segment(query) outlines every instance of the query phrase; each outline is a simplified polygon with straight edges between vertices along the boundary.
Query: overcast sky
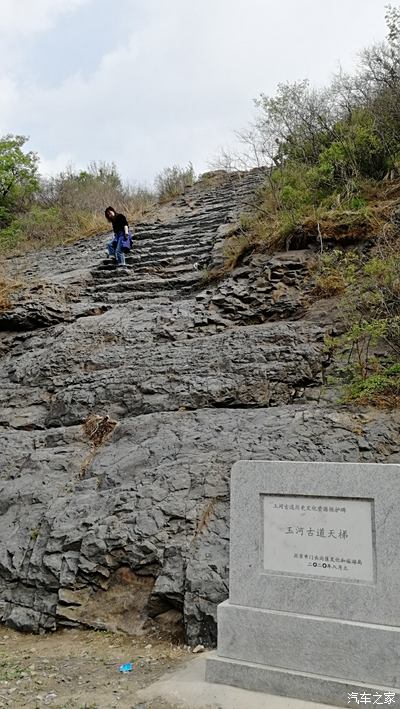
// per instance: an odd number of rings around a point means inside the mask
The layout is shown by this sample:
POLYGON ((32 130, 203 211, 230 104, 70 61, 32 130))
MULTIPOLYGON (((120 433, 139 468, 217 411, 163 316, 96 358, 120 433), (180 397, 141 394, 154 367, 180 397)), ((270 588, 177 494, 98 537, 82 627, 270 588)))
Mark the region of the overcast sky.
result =
POLYGON ((340 64, 346 69, 353 68, 360 49, 385 37, 384 11, 386 0, 0 0, 0 134, 17 133, 30 136, 29 146, 40 153, 42 173, 55 173, 70 163, 81 169, 92 160, 114 161, 125 179, 150 183, 157 172, 169 165, 193 162, 196 173, 204 171, 220 146, 232 142, 233 130, 243 128, 254 114, 252 99, 262 92, 273 95, 278 82, 308 77, 314 85, 326 83, 340 64))

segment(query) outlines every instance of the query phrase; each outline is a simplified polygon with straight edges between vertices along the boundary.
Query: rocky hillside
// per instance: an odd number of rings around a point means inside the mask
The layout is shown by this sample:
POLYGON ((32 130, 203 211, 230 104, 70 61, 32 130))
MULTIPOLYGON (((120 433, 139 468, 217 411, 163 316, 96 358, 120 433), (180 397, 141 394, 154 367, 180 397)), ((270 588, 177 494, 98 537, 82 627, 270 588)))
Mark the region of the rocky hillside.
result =
POLYGON ((206 279, 210 269, 221 264, 224 239, 232 233, 263 177, 262 170, 232 175, 219 174, 203 180, 137 228, 129 273, 119 274, 105 258, 106 236, 14 259, 12 268, 24 287, 15 293, 12 307, 0 314, 0 427, 0 618, 15 629, 39 631, 74 624, 139 632, 149 617, 162 624, 184 626, 188 642, 212 644, 216 637, 216 605, 228 596, 229 474, 232 463, 242 458, 400 462, 398 415, 371 410, 353 411, 339 406, 324 379, 328 362, 323 338, 340 320, 332 301, 313 302, 309 295, 308 263, 312 250, 248 257, 224 280, 214 283, 206 279))

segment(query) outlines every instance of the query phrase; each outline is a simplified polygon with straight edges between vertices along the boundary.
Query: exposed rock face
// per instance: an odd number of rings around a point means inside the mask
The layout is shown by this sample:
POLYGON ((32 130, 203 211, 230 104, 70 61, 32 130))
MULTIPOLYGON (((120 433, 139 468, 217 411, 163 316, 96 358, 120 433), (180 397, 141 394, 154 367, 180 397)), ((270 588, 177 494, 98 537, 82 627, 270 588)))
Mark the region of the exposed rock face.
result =
POLYGON ((261 171, 221 179, 219 187, 194 187, 173 205, 176 214, 167 220, 138 225, 130 272, 122 275, 103 259, 104 236, 19 261, 19 269, 29 269, 31 278, 47 285, 30 303, 22 295, 14 312, 6 313, 1 320, 0 419, 0 617, 13 627, 37 631, 71 623, 139 631, 148 616, 176 623, 183 614, 187 640, 192 643, 213 644, 216 636, 216 605, 228 596, 229 470, 239 458, 400 462, 398 416, 371 411, 355 413, 332 405, 323 379, 327 361, 323 336, 330 327, 329 318, 308 317, 306 251, 250 259, 218 286, 205 283, 203 269, 219 263, 223 235, 229 234, 262 177, 261 171), (90 414, 112 422, 103 438, 83 424, 90 414))
POLYGON ((310 251, 298 251, 278 254, 268 258, 264 255, 247 257, 245 265, 235 269, 230 277, 224 280, 217 288, 205 293, 202 299, 208 303, 209 307, 217 310, 230 320, 241 324, 258 323, 292 318, 297 320, 305 313, 307 301, 307 283, 309 279, 307 264, 310 258, 310 251))

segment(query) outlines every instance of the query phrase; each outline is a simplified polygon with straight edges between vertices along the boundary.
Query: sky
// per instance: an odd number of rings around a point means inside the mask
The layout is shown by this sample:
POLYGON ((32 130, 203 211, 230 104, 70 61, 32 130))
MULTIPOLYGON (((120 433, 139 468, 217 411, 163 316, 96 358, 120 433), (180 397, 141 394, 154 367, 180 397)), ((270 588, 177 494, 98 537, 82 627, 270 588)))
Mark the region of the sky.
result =
POLYGON ((151 185, 155 175, 168 166, 192 163, 197 174, 207 169, 221 147, 234 144, 234 130, 244 129, 255 114, 253 99, 262 93, 273 96, 278 83, 308 78, 313 85, 322 86, 340 66, 351 71, 357 63, 359 51, 386 36, 384 17, 387 0, 191 0, 0 0, 0 136, 9 133, 29 136, 28 147, 39 153, 41 174, 55 174, 69 165, 82 170, 92 161, 115 162, 122 177, 129 182, 151 185))

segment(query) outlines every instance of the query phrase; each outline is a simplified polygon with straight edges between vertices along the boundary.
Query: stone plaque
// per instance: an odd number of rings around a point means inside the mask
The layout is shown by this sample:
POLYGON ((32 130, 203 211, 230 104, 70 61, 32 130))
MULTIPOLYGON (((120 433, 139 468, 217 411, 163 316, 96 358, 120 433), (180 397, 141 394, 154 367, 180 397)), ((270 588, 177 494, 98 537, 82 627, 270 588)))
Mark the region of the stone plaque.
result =
POLYGON ((293 574, 300 576, 315 576, 346 581, 375 582, 375 571, 373 537, 373 500, 361 499, 324 497, 262 495, 263 511, 263 563, 265 572, 293 574))

